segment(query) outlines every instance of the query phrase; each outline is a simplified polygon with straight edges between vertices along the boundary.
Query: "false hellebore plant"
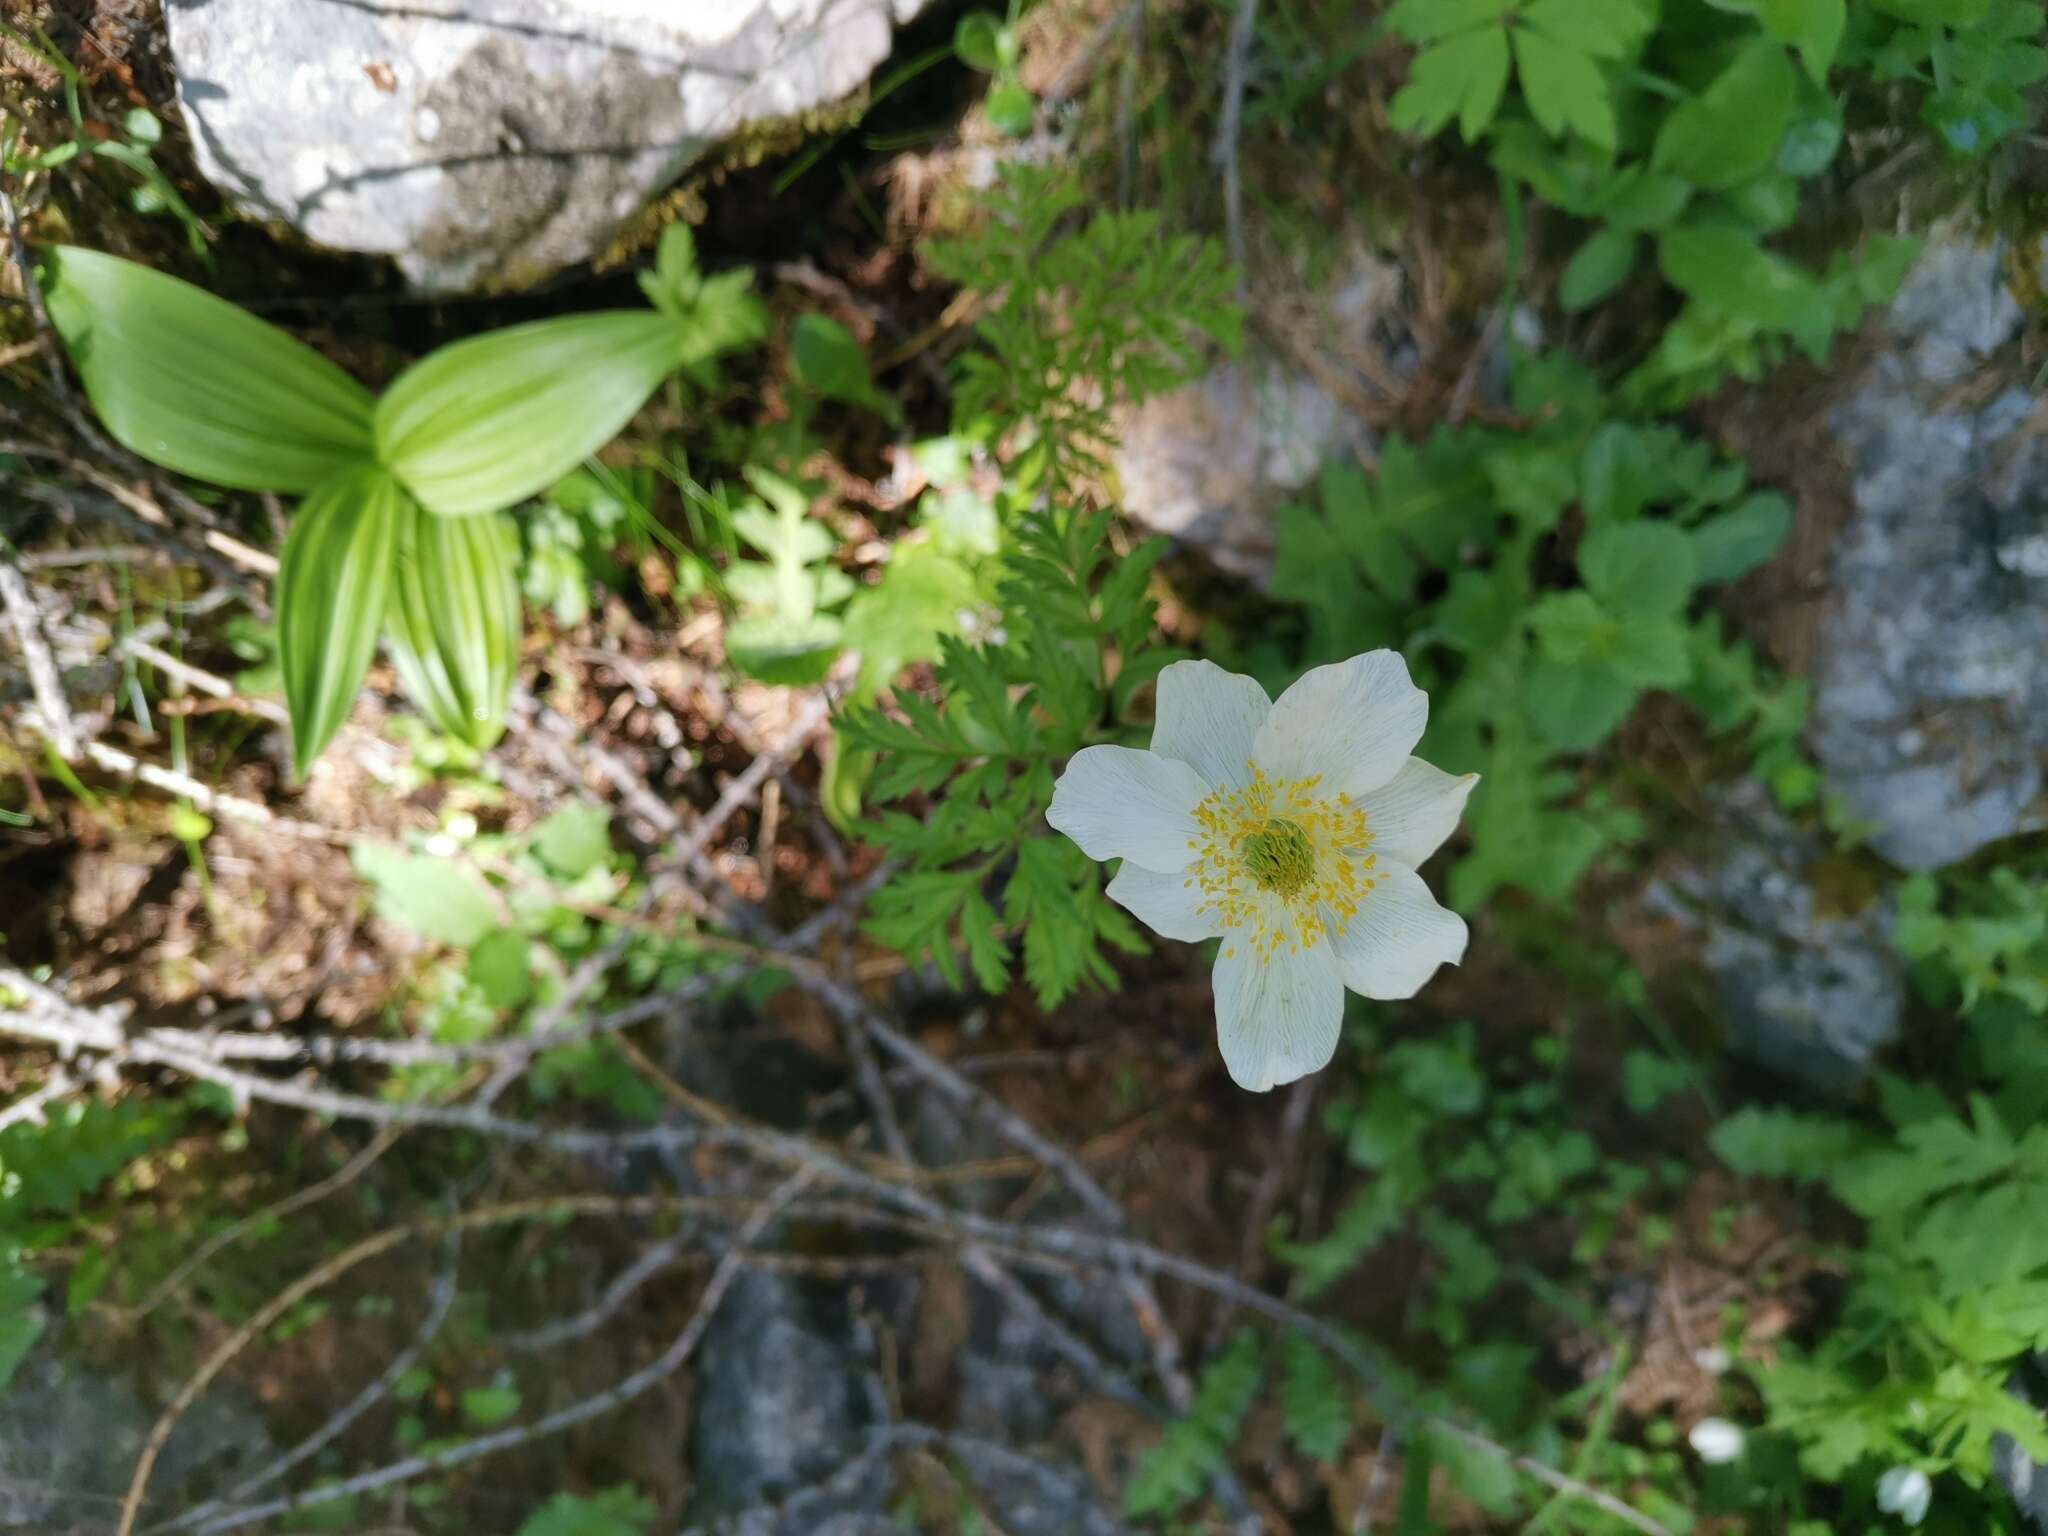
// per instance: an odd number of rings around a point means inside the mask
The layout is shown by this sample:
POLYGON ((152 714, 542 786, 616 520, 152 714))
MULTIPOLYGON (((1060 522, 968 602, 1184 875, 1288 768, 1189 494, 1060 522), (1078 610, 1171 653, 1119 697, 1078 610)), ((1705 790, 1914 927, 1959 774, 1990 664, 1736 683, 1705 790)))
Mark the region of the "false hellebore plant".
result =
POLYGON ((302 495, 282 555, 275 593, 280 657, 298 772, 305 772, 349 714, 381 632, 407 692, 442 731, 484 749, 502 733, 519 645, 518 535, 505 510, 547 488, 612 439, 668 376, 759 335, 762 321, 744 273, 702 278, 687 228, 665 231, 654 270, 639 279, 653 309, 579 314, 513 327, 444 346, 405 371, 378 397, 303 343, 201 289, 132 262, 72 246, 50 251, 46 293, 52 318, 108 431, 131 451, 165 468, 224 487, 302 495))
POLYGON ((1411 755, 1427 723, 1428 701, 1395 651, 1379 650, 1307 672, 1274 703, 1257 682, 1201 661, 1177 662, 1161 671, 1151 751, 1097 745, 1076 753, 1058 782, 1046 819, 1096 860, 1123 859, 1107 894, 1166 938, 1192 942, 1221 937, 1214 975, 1219 1045, 1234 1081, 1261 1092, 1318 1070, 1330 1061, 1338 1041, 1346 988, 1378 1000, 1412 997, 1441 964, 1460 961, 1468 938, 1464 921, 1438 904, 1415 870, 1451 833, 1478 775, 1452 776, 1411 755))

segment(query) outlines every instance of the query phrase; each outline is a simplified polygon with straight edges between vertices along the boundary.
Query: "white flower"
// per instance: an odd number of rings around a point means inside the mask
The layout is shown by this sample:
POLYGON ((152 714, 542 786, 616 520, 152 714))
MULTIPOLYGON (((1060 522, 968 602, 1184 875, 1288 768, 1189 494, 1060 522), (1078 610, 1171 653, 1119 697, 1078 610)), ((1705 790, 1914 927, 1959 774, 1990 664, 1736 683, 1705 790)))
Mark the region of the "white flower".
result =
POLYGON ((1880 1477, 1877 1487, 1877 1504, 1881 1512, 1898 1514, 1908 1527, 1918 1526, 1924 1518, 1931 1503, 1932 1487, 1929 1477, 1922 1470, 1901 1465, 1891 1468, 1880 1477))
POLYGON ((1705 1464, 1717 1465, 1732 1462, 1742 1455, 1745 1443, 1744 1433, 1738 1426, 1723 1418, 1709 1417, 1697 1422, 1688 1433, 1689 1444, 1705 1464))
POLYGON ((1441 964, 1460 961, 1468 938, 1464 920, 1439 906, 1415 870, 1452 832, 1477 775, 1454 777, 1410 755, 1425 727, 1428 704, 1397 653, 1381 650, 1307 672, 1274 704, 1257 682, 1202 661, 1178 662, 1161 671, 1151 751, 1099 745, 1076 753, 1058 783, 1046 819, 1094 858, 1124 860, 1107 893, 1163 936, 1188 942, 1223 938, 1214 973, 1219 1044, 1231 1076, 1244 1088, 1262 1092, 1324 1067, 1336 1050, 1346 987, 1374 999, 1411 998, 1441 964))

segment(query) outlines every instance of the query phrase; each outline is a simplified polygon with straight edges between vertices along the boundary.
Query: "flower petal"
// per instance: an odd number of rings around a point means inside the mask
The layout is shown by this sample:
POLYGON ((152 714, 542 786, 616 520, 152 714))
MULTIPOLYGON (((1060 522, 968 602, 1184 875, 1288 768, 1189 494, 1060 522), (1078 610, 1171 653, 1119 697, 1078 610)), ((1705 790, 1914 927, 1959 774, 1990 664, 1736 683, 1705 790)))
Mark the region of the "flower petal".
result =
POLYGON ((1224 931, 1221 923, 1212 916, 1197 916, 1197 910, 1206 898, 1186 874, 1160 874, 1127 860, 1107 888, 1107 894, 1161 936, 1190 943, 1215 937, 1224 931))
POLYGON ((1262 686, 1253 678, 1229 672, 1204 659, 1172 663, 1160 672, 1157 687, 1156 722, 1151 747, 1154 753, 1191 764, 1211 788, 1241 788, 1250 782, 1250 766, 1256 734, 1274 706, 1262 686))
POLYGON ((1199 830, 1190 813, 1209 788, 1190 765, 1145 751, 1113 746, 1093 746, 1076 753, 1058 781, 1045 819, 1095 859, 1124 858, 1151 870, 1176 873, 1188 863, 1199 830))
POLYGON ((1453 776, 1420 759, 1409 757, 1389 783, 1360 797, 1360 805, 1366 815, 1374 852, 1412 867, 1418 866, 1440 847, 1455 828, 1469 794, 1478 781, 1478 774, 1453 776))
POLYGON ((1381 858, 1372 870, 1373 888, 1364 895, 1358 913, 1329 940, 1343 985, 1371 999, 1396 1000, 1414 996, 1440 965, 1460 962, 1469 936, 1464 919, 1440 906, 1417 873, 1392 859, 1381 858))
POLYGON ((1241 937, 1226 938, 1214 971, 1219 1046, 1233 1080, 1250 1091, 1263 1092, 1323 1068, 1333 1056, 1340 1033, 1344 1007, 1343 987, 1327 944, 1317 944, 1305 952, 1288 951, 1263 961, 1241 937))
POLYGON ((1379 650, 1309 671, 1283 694, 1257 735, 1253 758, 1272 779, 1322 778, 1324 792, 1358 796, 1389 783, 1421 737, 1428 715, 1428 696, 1412 684, 1403 657, 1391 650, 1379 650))

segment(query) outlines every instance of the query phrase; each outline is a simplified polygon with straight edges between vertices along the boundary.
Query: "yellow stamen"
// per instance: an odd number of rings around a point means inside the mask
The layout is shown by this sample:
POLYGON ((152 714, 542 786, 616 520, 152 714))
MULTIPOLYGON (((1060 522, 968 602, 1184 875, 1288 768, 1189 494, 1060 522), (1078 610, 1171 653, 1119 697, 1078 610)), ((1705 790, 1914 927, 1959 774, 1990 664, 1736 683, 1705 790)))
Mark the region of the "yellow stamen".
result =
POLYGON ((1282 953, 1302 953, 1329 934, 1343 931, 1376 881, 1368 818, 1347 794, 1321 794, 1321 776, 1275 782, 1254 764, 1247 787, 1214 791, 1193 812, 1200 832, 1189 844, 1195 855, 1186 871, 1185 884, 1203 897, 1198 913, 1216 918, 1229 933, 1243 938, 1262 965, 1282 953))

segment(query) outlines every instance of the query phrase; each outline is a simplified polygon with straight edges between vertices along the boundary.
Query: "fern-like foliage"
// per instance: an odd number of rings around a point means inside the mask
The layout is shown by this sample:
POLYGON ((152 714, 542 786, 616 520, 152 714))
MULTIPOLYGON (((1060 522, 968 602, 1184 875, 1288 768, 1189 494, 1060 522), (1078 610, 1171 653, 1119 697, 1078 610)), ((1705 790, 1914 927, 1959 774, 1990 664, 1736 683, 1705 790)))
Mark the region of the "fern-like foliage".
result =
POLYGON ((1349 1438, 1352 1426, 1352 1401, 1327 1357, 1299 1334, 1287 1334, 1281 1339, 1280 1354, 1283 1373, 1278 1395, 1287 1436, 1305 1456, 1322 1463, 1334 1463, 1349 1438))
POLYGON ((1070 227, 1085 198, 1066 168, 1012 165, 988 196, 985 222, 972 236, 933 247, 930 257, 940 273, 989 298, 978 330, 988 349, 964 357, 955 398, 956 421, 964 427, 983 423, 995 437, 1020 424, 1045 461, 1055 493, 1070 493, 1078 481, 1101 470, 1115 407, 1177 386, 1200 372, 1206 352, 1216 343, 1234 351, 1241 341, 1242 316, 1234 301, 1236 275, 1213 240, 1164 232, 1158 213, 1143 211, 1099 215, 1077 228, 1070 227))
POLYGON ((1142 1462, 1125 1490, 1125 1512, 1134 1517, 1171 1517, 1200 1495, 1212 1476, 1223 1467, 1245 1417, 1258 1394, 1263 1378, 1263 1358, 1258 1335, 1246 1330, 1237 1334, 1223 1353, 1202 1370, 1194 1400, 1186 1416, 1168 1426, 1165 1435, 1142 1462))
POLYGON ((866 926, 875 937, 906 954, 929 957, 958 986, 962 950, 978 984, 993 992, 1008 984, 1012 963, 1002 928, 1021 931, 1023 972, 1045 1006, 1053 1006, 1083 984, 1114 985, 1105 947, 1141 954, 1144 942, 1127 916, 1103 896, 1101 869, 1043 823, 1058 763, 1089 743, 1120 738, 1134 693, 1181 653, 1151 643, 1154 609, 1144 586, 1165 545, 1158 539, 1118 560, 1108 538, 1107 514, 1019 513, 997 591, 1002 627, 979 645, 947 637, 936 669, 937 699, 901 693, 891 709, 855 709, 842 719, 842 740, 874 757, 868 796, 884 808, 865 830, 872 840, 906 862, 906 870, 875 896, 866 926))

